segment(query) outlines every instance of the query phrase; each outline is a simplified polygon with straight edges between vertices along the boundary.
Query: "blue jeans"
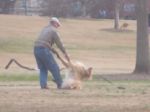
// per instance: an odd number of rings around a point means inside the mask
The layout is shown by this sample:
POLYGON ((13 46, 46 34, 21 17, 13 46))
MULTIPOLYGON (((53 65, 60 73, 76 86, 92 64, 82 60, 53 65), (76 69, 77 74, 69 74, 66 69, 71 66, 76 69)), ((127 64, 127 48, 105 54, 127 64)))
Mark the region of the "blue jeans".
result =
POLYGON ((40 84, 41 88, 45 88, 47 85, 48 71, 50 71, 51 72, 54 79, 56 83, 58 88, 60 88, 62 84, 62 79, 60 73, 59 67, 56 62, 52 54, 52 52, 49 48, 41 47, 35 47, 34 49, 34 53, 38 67, 40 70, 40 84))

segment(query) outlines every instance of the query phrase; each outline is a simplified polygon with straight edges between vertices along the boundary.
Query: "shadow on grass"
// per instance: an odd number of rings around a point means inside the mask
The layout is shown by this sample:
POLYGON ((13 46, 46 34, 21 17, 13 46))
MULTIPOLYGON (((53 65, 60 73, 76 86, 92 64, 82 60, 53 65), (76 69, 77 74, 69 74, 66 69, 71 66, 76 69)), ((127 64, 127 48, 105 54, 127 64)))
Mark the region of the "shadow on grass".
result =
POLYGON ((132 33, 136 31, 129 29, 117 29, 117 30, 113 28, 105 28, 103 29, 99 29, 102 31, 112 32, 117 33, 115 32, 120 33, 132 33))
POLYGON ((111 81, 109 82, 114 81, 150 81, 150 74, 141 74, 127 73, 119 73, 115 74, 96 74, 93 76, 93 80, 100 80, 111 81))

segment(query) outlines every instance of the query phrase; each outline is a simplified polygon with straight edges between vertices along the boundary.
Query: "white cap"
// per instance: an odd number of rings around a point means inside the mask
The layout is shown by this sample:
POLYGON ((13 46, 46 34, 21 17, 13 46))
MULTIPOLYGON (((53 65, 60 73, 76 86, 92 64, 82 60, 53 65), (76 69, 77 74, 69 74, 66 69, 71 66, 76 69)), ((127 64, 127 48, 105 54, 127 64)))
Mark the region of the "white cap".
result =
POLYGON ((55 17, 52 17, 50 20, 51 23, 52 21, 58 23, 60 27, 60 24, 61 26, 59 19, 55 17))

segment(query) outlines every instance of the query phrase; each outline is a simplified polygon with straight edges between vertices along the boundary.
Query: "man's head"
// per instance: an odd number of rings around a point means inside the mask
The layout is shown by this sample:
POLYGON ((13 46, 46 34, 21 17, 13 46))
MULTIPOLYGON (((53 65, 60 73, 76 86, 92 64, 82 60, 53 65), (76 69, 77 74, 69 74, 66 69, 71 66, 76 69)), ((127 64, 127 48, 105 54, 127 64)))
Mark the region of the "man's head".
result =
POLYGON ((61 25, 59 19, 55 17, 52 17, 50 20, 50 24, 57 28, 61 25))

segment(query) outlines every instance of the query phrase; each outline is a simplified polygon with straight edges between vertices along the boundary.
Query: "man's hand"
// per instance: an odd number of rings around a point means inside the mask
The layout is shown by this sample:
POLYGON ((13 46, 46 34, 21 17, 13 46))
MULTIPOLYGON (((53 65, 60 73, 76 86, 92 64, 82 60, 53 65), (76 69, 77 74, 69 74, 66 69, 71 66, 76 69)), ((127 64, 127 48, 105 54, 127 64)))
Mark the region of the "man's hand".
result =
POLYGON ((65 58, 66 58, 69 63, 70 61, 70 60, 69 56, 65 53, 65 58))

